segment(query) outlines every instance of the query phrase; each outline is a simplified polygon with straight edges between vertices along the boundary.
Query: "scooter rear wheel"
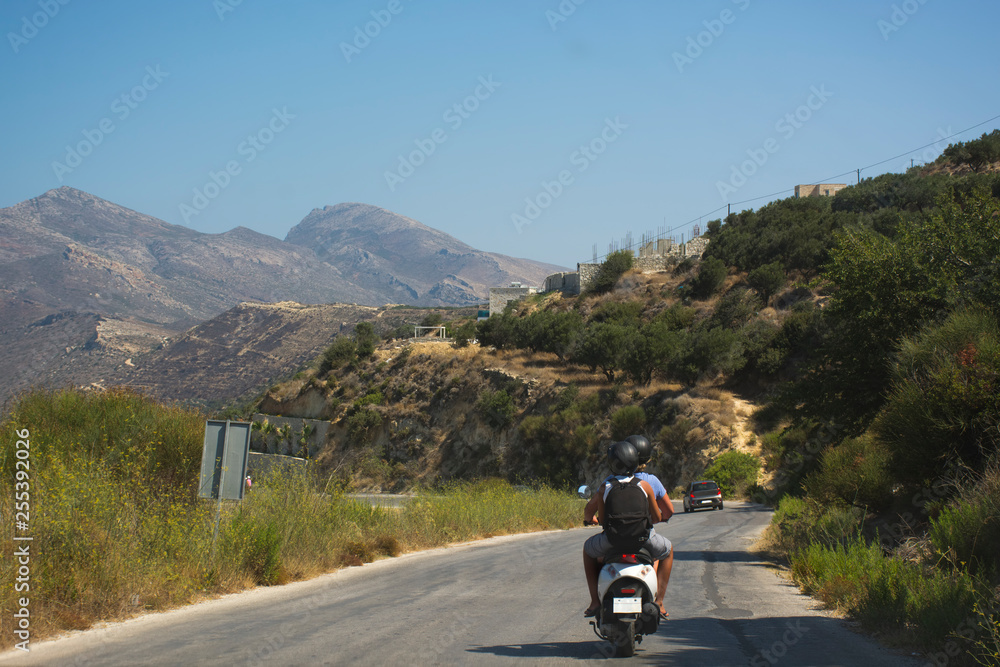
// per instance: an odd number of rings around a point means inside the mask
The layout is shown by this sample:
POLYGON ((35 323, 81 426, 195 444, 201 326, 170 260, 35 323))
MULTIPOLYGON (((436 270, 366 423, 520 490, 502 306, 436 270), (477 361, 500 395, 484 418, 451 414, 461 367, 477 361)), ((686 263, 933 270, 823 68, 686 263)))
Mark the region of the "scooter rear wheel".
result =
POLYGON ((615 649, 615 657, 632 657, 635 652, 635 626, 633 622, 618 621, 615 625, 610 638, 615 649))

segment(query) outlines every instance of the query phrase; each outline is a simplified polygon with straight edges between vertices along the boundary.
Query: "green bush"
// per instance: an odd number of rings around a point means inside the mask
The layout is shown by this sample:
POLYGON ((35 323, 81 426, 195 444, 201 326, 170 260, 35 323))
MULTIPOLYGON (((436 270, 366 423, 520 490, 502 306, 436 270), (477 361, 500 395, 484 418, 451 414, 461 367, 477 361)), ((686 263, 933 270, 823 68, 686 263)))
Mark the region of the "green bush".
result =
POLYGON ((472 339, 476 337, 476 321, 468 321, 457 328, 454 333, 455 346, 461 348, 467 347, 472 339))
POLYGON ((365 442, 369 440, 374 429, 382 425, 382 417, 376 412, 369 408, 362 408, 351 414, 347 419, 347 428, 349 436, 355 441, 365 442))
POLYGON ((622 440, 630 435, 638 434, 642 432, 646 424, 647 417, 642 407, 637 405, 629 405, 618 409, 611 416, 611 423, 612 435, 615 440, 622 440))
POLYGON ((589 289, 590 293, 599 294, 611 291, 622 275, 633 267, 633 256, 630 250, 619 250, 609 254, 601 265, 589 289))
POLYGON ((857 538, 845 544, 839 544, 832 547, 813 544, 797 553, 792 564, 793 576, 808 592, 858 619, 867 629, 900 631, 908 627, 908 640, 924 647, 941 647, 953 630, 968 619, 973 618, 977 593, 975 581, 966 576, 925 569, 924 565, 885 556, 877 543, 869 545, 857 538))
POLYGON ((971 573, 994 579, 999 575, 997 557, 1000 552, 1000 466, 994 463, 982 474, 975 477, 974 482, 965 487, 953 503, 946 505, 938 516, 932 519, 928 533, 934 548, 954 567, 964 569, 971 573))
POLYGON ((885 406, 875 421, 874 430, 888 446, 893 456, 893 466, 898 478, 915 486, 937 477, 946 461, 958 459, 974 469, 982 469, 986 459, 1000 448, 1000 383, 1000 330, 995 319, 986 311, 961 310, 954 313, 942 324, 924 329, 916 336, 902 343, 892 375, 894 386, 885 406))
POLYGON ((705 479, 710 479, 716 481, 722 491, 724 497, 730 499, 744 496, 749 488, 757 484, 760 467, 760 462, 759 458, 751 454, 734 450, 730 450, 717 457, 713 463, 707 468, 704 474, 705 479))
POLYGON ((323 375, 327 373, 331 370, 340 367, 354 359, 357 353, 357 348, 355 342, 347 336, 341 336, 339 334, 323 353, 320 366, 318 371, 319 375, 323 375))
POLYGON ((512 397, 504 390, 485 390, 481 395, 476 407, 488 423, 498 429, 507 428, 512 422, 517 409, 512 397))
POLYGON ((760 297, 765 304, 769 301, 770 297, 776 293, 784 284, 786 280, 785 273, 780 262, 776 261, 769 264, 764 265, 750 271, 747 278, 747 282, 751 287, 760 297))
POLYGON ((258 521, 241 513, 234 515, 225 531, 220 547, 220 553, 225 557, 233 558, 238 566, 253 574, 255 584, 270 585, 282 583, 285 576, 281 571, 282 566, 280 554, 283 546, 283 541, 273 520, 258 521))
POLYGON ((701 261, 697 275, 693 280, 691 285, 692 289, 692 295, 698 299, 708 299, 723 284, 728 272, 726 265, 720 260, 714 257, 707 257, 701 261))
POLYGON ((839 444, 828 448, 822 454, 820 468, 806 479, 804 485, 808 494, 820 502, 831 502, 837 500, 854 505, 862 505, 877 509, 886 508, 892 499, 891 491, 894 480, 891 468, 891 454, 887 447, 873 436, 867 434, 858 438, 847 438, 839 444))
POLYGON ((775 511, 772 522, 768 529, 774 545, 782 554, 789 555, 814 543, 827 546, 843 543, 859 534, 860 527, 864 514, 861 510, 838 503, 821 505, 809 499, 786 495, 781 498, 775 511))
POLYGON ((357 356, 361 359, 367 359, 373 356, 378 339, 373 326, 370 322, 360 322, 355 326, 354 336, 357 356))

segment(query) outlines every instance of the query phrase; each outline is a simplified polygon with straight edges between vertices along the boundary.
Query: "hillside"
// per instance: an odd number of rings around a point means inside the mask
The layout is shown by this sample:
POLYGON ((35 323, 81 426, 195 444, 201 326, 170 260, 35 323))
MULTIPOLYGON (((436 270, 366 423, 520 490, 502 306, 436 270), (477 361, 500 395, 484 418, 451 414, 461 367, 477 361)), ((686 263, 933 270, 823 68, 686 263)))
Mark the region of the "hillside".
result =
POLYGON ((314 210, 288 233, 285 240, 289 243, 313 249, 321 259, 339 268, 349 280, 388 295, 382 302, 445 305, 475 305, 483 301, 490 287, 503 286, 515 281, 530 285, 542 285, 546 276, 564 270, 560 267, 477 250, 444 233, 413 220, 371 205, 347 203, 314 210))
MULTIPOLYGON (((358 359, 323 373, 316 364, 296 379, 275 386, 255 408, 269 414, 331 421, 325 447, 317 461, 324 469, 347 471, 358 488, 393 491, 443 480, 498 476, 514 481, 540 481, 561 486, 591 483, 603 474, 603 444, 639 431, 659 441, 659 454, 652 467, 669 488, 697 477, 721 454, 729 450, 760 451, 749 421, 754 405, 731 390, 716 385, 710 373, 695 387, 663 377, 640 385, 609 381, 605 373, 561 360, 553 353, 475 344, 462 347, 447 343, 392 341, 379 345, 370 359, 358 359)), ((650 295, 671 295, 693 275, 633 274, 623 279, 622 291, 613 295, 576 297, 551 294, 524 303, 526 322, 539 314, 585 312, 596 318, 622 304, 644 305, 650 295)), ((768 317, 781 320, 791 315, 794 298, 784 297, 781 309, 768 309, 768 317)), ((470 319, 451 313, 453 332, 470 319)), ((645 315, 654 320, 659 309, 651 307, 645 315)), ((702 305, 707 314, 715 299, 702 305)))
MULTIPOLYGON (((894 643, 933 655, 946 645, 955 665, 994 664, 1000 657, 1000 565, 1000 398, 1000 177, 988 159, 970 164, 963 156, 988 153, 997 133, 968 144, 936 166, 864 180, 830 198, 786 199, 708 223, 710 244, 701 262, 650 276, 627 270, 632 258, 615 252, 604 265, 618 267, 601 294, 536 296, 474 327, 479 344, 466 347, 421 344, 379 348, 371 358, 332 354, 297 381, 274 388, 258 407, 330 420, 325 449, 316 458, 321 468, 361 487, 391 489, 458 478, 501 476, 513 481, 571 486, 601 478, 606 444, 636 432, 650 436, 659 450, 651 468, 669 487, 700 477, 716 478, 730 492, 777 505, 767 543, 777 556, 789 559, 793 576, 804 589, 894 643)), ((453 330, 469 332, 472 326, 456 319, 453 330)))
MULTIPOLYGON (((0 211, 0 374, 8 380, 0 394, 0 405, 13 394, 33 385, 85 385, 124 381, 158 387, 155 377, 141 374, 133 378, 126 360, 143 355, 192 327, 245 302, 347 303, 375 307, 390 303, 456 306, 481 303, 488 297, 488 286, 514 281, 539 282, 555 267, 475 250, 441 232, 375 207, 353 204, 313 211, 284 241, 240 227, 221 234, 204 234, 145 215, 66 186, 0 211)), ((211 376, 203 376, 201 392, 234 398, 236 388, 214 384, 211 376)), ((276 359, 277 366, 300 363, 297 353, 276 359)))
MULTIPOLYGON (((271 304, 244 303, 167 341, 157 349, 132 358, 107 375, 105 384, 130 386, 160 399, 217 408, 233 402, 244 401, 265 390, 277 379, 284 378, 317 356, 337 335, 350 333, 360 321, 371 322, 378 332, 388 332, 400 326, 418 322, 429 313, 440 312, 433 309, 381 308, 340 304, 306 305, 290 302, 271 304)), ((475 310, 458 309, 446 312, 475 316, 475 310)))

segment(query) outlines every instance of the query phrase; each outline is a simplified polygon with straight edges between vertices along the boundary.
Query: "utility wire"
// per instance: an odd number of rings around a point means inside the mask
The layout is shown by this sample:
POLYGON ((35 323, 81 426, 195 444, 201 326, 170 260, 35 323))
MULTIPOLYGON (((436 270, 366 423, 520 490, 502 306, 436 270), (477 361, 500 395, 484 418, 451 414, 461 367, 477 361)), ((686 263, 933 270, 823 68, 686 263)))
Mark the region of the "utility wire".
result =
MULTIPOLYGON (((1000 114, 953 134, 943 137, 932 143, 912 149, 898 155, 855 170, 851 170, 808 184, 812 185, 830 182, 838 178, 870 169, 877 166, 905 157, 923 149, 934 146, 943 141, 951 139, 996 120, 1000 118, 1000 114)), ((792 187, 774 193, 736 202, 732 202, 711 211, 689 221, 678 225, 662 233, 656 238, 662 238, 674 231, 686 228, 695 222, 731 206, 749 203, 763 199, 768 199, 794 191, 792 187)), ((620 250, 630 250, 641 246, 641 241, 627 245, 620 250)), ((596 259, 601 260, 606 259, 608 255, 606 254, 596 259)))

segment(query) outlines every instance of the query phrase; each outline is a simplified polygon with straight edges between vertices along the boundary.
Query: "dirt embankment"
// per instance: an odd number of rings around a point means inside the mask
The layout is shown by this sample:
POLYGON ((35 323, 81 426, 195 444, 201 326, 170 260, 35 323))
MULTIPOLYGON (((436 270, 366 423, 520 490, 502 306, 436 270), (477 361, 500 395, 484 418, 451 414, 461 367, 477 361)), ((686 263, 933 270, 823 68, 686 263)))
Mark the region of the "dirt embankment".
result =
POLYGON ((350 471, 354 485, 367 490, 398 491, 416 484, 483 476, 501 476, 516 481, 539 479, 558 484, 592 484, 604 475, 604 447, 624 434, 613 416, 631 405, 642 408, 641 424, 632 429, 650 437, 659 448, 651 467, 669 489, 698 477, 716 456, 733 448, 754 451, 756 439, 748 422, 754 405, 728 391, 709 386, 692 387, 656 381, 646 387, 614 386, 601 374, 561 362, 554 355, 484 349, 474 344, 462 349, 441 341, 384 345, 373 360, 352 371, 337 371, 329 378, 316 378, 313 372, 272 389, 259 406, 263 413, 331 421, 324 449, 316 460, 327 471, 350 471), (506 419, 487 400, 503 391, 512 401, 506 419), (368 420, 358 416, 363 413, 378 415, 368 420), (557 461, 569 470, 554 470, 557 461))

